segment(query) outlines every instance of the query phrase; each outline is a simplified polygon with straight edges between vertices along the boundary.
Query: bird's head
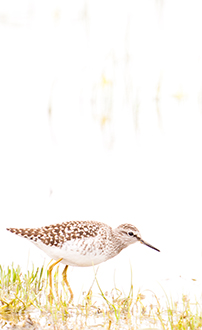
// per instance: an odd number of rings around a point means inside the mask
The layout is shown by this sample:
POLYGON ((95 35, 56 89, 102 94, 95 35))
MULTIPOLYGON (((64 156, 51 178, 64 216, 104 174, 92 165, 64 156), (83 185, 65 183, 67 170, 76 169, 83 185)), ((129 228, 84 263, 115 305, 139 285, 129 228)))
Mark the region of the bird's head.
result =
POLYGON ((123 224, 119 226, 115 229, 115 230, 118 235, 123 241, 124 242, 126 247, 137 242, 139 242, 159 252, 161 251, 159 250, 150 244, 144 241, 141 237, 141 235, 138 229, 134 226, 130 224, 123 224))

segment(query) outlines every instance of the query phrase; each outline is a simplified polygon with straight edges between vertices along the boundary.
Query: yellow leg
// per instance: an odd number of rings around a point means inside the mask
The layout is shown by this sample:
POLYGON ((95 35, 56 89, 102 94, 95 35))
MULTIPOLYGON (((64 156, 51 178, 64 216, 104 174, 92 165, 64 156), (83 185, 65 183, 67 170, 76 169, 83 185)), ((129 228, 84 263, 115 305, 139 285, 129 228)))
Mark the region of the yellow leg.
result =
POLYGON ((52 304, 53 297, 52 282, 52 271, 55 266, 61 261, 62 261, 63 258, 61 258, 58 260, 50 266, 48 270, 49 276, 50 292, 49 296, 50 298, 50 303, 52 304))
POLYGON ((68 265, 66 265, 64 269, 62 274, 64 283, 66 284, 70 293, 70 299, 68 304, 70 304, 72 302, 73 298, 73 293, 70 286, 68 281, 67 280, 67 273, 68 265))

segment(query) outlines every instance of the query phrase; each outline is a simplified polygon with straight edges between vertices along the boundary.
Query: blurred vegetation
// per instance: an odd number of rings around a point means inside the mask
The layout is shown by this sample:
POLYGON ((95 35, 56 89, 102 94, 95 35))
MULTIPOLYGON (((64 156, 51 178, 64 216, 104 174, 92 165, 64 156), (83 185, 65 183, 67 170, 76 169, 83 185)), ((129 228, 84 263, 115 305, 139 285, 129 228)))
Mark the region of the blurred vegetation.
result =
POLYGON ((202 329, 202 313, 200 303, 191 303, 188 296, 183 295, 181 301, 174 302, 165 294, 164 301, 160 301, 153 291, 147 290, 140 292, 134 297, 132 282, 129 293, 126 297, 118 288, 113 288, 110 293, 104 293, 101 288, 97 278, 95 278, 100 292, 100 296, 94 296, 91 288, 87 295, 82 297, 81 301, 78 305, 68 304, 69 299, 67 288, 59 286, 59 267, 54 274, 54 295, 53 304, 49 303, 48 294, 47 272, 44 267, 35 269, 23 274, 19 266, 15 267, 12 265, 6 269, 0 266, 0 328, 13 329, 29 328, 38 329, 86 329, 94 327, 109 329, 143 329, 143 327, 151 327, 154 329, 178 329, 191 330, 202 329), (154 303, 148 304, 147 295, 152 296, 154 303))

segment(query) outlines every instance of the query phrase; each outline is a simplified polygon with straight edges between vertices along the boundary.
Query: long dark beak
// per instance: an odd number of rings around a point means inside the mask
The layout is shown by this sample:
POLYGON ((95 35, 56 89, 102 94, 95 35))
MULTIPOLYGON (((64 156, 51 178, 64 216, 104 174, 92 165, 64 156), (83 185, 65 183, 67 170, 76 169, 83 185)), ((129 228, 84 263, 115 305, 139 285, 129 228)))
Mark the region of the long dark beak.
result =
POLYGON ((141 239, 140 238, 140 242, 145 245, 159 252, 161 251, 159 250, 150 244, 141 239))

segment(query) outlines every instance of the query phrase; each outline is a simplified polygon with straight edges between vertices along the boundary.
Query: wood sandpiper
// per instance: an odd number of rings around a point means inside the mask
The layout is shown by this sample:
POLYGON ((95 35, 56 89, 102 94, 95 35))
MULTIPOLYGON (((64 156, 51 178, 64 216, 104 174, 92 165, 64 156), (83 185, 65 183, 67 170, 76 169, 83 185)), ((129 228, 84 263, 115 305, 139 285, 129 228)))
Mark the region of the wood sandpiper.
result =
POLYGON ((45 252, 51 259, 56 260, 49 268, 50 298, 52 294, 52 269, 60 262, 66 265, 62 274, 63 280, 67 286, 70 293, 70 298, 69 303, 71 303, 73 299, 73 293, 67 279, 66 273, 69 265, 72 266, 86 267, 99 264, 118 255, 124 248, 134 243, 139 242, 159 252, 159 250, 142 239, 139 230, 134 225, 128 224, 123 224, 114 229, 113 229, 108 225, 100 222, 92 221, 71 221, 38 228, 26 228, 22 229, 12 228, 7 228, 7 230, 20 236, 26 238, 35 244, 39 248, 45 252))

